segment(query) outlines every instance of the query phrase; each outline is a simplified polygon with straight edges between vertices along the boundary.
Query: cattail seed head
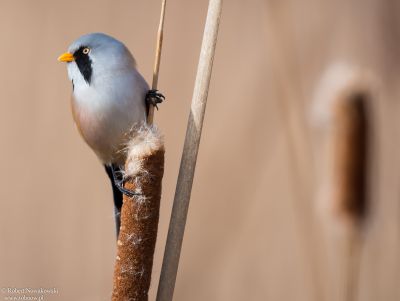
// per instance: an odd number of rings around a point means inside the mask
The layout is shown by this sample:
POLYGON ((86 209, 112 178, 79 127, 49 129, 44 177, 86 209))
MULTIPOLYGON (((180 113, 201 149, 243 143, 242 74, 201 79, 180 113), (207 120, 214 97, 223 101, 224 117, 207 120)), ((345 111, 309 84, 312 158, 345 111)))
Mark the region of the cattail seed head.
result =
POLYGON ((330 220, 336 221, 338 225, 346 227, 358 227, 366 216, 368 204, 367 188, 369 165, 369 158, 371 118, 369 109, 374 93, 371 76, 364 71, 345 64, 333 64, 322 77, 316 91, 312 114, 313 125, 316 130, 316 170, 318 186, 318 202, 321 213, 330 220))

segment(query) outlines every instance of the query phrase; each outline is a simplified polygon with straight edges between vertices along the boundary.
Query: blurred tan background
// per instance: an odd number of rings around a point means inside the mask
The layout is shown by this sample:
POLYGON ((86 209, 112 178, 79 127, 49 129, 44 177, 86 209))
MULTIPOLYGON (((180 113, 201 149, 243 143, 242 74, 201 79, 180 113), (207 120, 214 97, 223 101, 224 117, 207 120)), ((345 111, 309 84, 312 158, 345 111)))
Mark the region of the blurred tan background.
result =
MULTIPOLYGON (((324 70, 333 62, 342 61, 369 69, 380 82, 378 96, 373 101, 373 151, 371 177, 371 211, 365 231, 365 243, 362 252, 358 301, 400 300, 400 162, 397 150, 400 144, 399 104, 400 2, 396 0, 281 1, 267 0, 225 0, 210 92, 174 300, 319 300, 339 300, 342 279, 340 269, 341 253, 334 237, 327 235, 315 210, 316 174, 319 164, 312 155, 312 131, 307 120, 314 91, 324 70)), ((48 0, 22 1, 0 0, 0 85, 1 89, 0 130, 1 143, 0 236, 0 287, 57 287, 58 294, 45 296, 47 300, 110 300, 115 247, 112 195, 107 177, 95 156, 83 142, 74 127, 69 104, 71 85, 67 78, 66 67, 55 60, 74 39, 87 32, 105 32, 123 41, 133 52, 146 79, 150 81, 160 6, 160 1, 52 1, 48 0)), ((150 300, 154 299, 158 280, 194 81, 208 1, 177 1, 168 2, 159 88, 168 98, 156 115, 156 120, 165 135, 167 151, 160 224, 150 300)))

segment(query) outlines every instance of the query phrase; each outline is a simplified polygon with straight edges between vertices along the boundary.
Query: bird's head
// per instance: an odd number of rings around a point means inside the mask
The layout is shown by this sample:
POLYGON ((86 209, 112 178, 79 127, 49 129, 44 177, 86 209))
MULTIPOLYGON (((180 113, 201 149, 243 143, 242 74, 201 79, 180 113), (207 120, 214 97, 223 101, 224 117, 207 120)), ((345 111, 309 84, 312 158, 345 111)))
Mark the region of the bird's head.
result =
POLYGON ((80 83, 90 85, 96 77, 111 76, 116 72, 121 71, 135 67, 135 60, 125 45, 112 37, 102 33, 92 33, 80 37, 70 45, 67 52, 59 56, 58 60, 67 63, 68 73, 69 77, 75 85, 80 83))

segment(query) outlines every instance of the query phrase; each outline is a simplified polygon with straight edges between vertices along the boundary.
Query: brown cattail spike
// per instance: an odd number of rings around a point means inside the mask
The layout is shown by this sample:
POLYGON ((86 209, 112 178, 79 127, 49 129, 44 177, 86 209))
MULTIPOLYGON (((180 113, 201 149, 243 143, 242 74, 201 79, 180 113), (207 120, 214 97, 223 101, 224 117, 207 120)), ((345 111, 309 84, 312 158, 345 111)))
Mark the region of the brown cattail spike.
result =
POLYGON ((330 66, 322 76, 315 92, 315 98, 312 110, 312 119, 315 130, 315 157, 319 159, 315 161, 316 173, 318 207, 325 220, 334 223, 328 227, 345 230, 349 227, 360 227, 362 222, 366 217, 368 209, 368 176, 370 168, 369 159, 371 120, 370 112, 377 89, 376 78, 366 70, 342 63, 336 62, 330 66))
POLYGON ((161 186, 164 168, 164 145, 160 134, 154 126, 143 126, 137 131, 128 148, 128 156, 125 168, 127 181, 124 187, 139 194, 131 198, 124 196, 121 214, 121 226, 117 244, 117 254, 114 275, 114 283, 112 301, 123 301, 127 300, 138 301, 147 301, 151 277, 154 252, 157 234, 161 193, 161 186))
POLYGON ((347 99, 336 102, 333 108, 334 112, 333 121, 334 126, 333 141, 334 160, 333 165, 333 178, 335 190, 335 210, 339 216, 344 218, 352 223, 358 223, 365 215, 367 207, 366 183, 367 167, 369 124, 368 126, 367 109, 368 95, 363 92, 355 92, 348 95, 347 99))
POLYGON ((370 124, 371 118, 369 109, 376 89, 374 82, 375 78, 368 72, 340 62, 332 65, 322 77, 316 91, 316 97, 314 105, 314 118, 320 134, 319 150, 316 154, 320 157, 317 171, 321 176, 319 191, 319 198, 324 209, 325 220, 334 222, 327 224, 329 229, 328 236, 335 238, 331 249, 339 261, 340 281, 339 287, 334 290, 340 294, 333 298, 348 301, 358 300, 358 288, 362 249, 363 223, 366 219, 368 208, 368 188, 370 132, 370 124), (337 225, 341 231, 331 231, 338 229, 337 225))
POLYGON ((344 280, 345 278, 343 300, 350 301, 356 300, 357 288, 361 251, 361 238, 360 234, 361 224, 365 217, 367 208, 367 180, 368 158, 368 144, 369 128, 367 112, 367 105, 369 98, 366 92, 360 91, 349 91, 347 97, 336 102, 333 108, 333 175, 334 187, 336 212, 339 218, 344 220, 344 224, 348 226, 344 248, 344 280))

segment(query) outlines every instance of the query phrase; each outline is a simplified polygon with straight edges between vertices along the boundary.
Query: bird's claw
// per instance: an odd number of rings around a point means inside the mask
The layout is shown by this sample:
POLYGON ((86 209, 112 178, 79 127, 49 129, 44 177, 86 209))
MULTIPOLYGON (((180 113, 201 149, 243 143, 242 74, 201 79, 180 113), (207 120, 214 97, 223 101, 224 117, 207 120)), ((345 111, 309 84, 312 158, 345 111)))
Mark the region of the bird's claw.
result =
POLYGON ((132 198, 133 196, 140 195, 140 193, 137 193, 124 187, 124 182, 125 182, 123 178, 121 179, 119 178, 117 172, 119 172, 115 170, 114 166, 111 166, 112 175, 116 186, 120 191, 123 194, 127 196, 132 198))
POLYGON ((158 90, 152 89, 153 90, 149 90, 145 98, 146 102, 148 105, 152 105, 158 109, 158 108, 157 104, 162 103, 165 99, 164 95, 158 92, 158 90))

